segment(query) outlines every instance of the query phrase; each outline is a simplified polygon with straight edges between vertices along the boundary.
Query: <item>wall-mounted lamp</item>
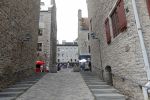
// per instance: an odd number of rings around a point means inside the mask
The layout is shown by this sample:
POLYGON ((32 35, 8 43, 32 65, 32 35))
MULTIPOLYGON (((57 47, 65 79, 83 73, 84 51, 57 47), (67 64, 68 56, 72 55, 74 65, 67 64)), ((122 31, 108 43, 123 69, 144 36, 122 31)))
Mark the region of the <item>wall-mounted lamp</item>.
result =
POLYGON ((23 42, 27 42, 31 40, 32 38, 31 34, 27 33, 28 34, 23 35, 21 39, 22 44, 23 42))
POLYGON ((32 37, 28 32, 25 36, 24 41, 28 41, 32 39, 32 37))
POLYGON ((92 32, 91 35, 92 39, 99 39, 96 37, 96 33, 92 32))

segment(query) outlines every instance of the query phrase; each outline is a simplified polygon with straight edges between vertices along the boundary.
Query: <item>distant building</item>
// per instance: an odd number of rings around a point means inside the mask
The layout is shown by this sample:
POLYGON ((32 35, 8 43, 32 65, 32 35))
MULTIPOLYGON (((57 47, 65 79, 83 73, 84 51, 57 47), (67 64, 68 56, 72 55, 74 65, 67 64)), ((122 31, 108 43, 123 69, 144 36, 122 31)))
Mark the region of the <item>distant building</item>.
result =
POLYGON ((38 57, 37 60, 44 60, 46 62, 46 66, 49 66, 50 58, 50 42, 51 26, 51 8, 50 8, 46 11, 47 10, 43 11, 40 11, 39 27, 38 37, 37 52, 38 57))
POLYGON ((91 51, 90 48, 91 50, 90 45, 89 43, 91 42, 89 42, 90 38, 89 29, 89 23, 88 18, 83 18, 82 16, 82 12, 80 9, 78 12, 78 40, 79 54, 79 59, 85 58, 86 59, 90 58, 90 53, 91 51))
POLYGON ((62 40, 62 44, 65 44, 66 42, 66 40, 62 40))
POLYGON ((59 41, 57 39, 57 44, 59 44, 59 41))
POLYGON ((78 61, 78 45, 77 44, 73 42, 69 42, 69 43, 62 44, 58 44, 57 47, 57 62, 60 63, 67 63, 68 62, 73 63, 78 61))

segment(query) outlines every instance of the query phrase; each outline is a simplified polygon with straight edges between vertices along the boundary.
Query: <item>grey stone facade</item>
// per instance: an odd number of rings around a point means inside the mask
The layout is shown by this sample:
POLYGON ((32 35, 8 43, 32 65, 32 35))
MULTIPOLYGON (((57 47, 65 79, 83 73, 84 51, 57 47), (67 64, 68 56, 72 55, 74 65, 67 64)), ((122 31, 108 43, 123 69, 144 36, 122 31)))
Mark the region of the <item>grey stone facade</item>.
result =
POLYGON ((30 75, 33 73, 35 65, 36 54, 37 40, 38 27, 39 17, 40 4, 40 0, 1 0, 0 3, 0 51, 0 89, 1 89, 14 82, 17 80, 21 79, 30 75))
MULTIPOLYGON (((141 87, 145 85, 148 81, 145 68, 144 63, 140 42, 136 26, 133 8, 132 1, 133 0, 124 0, 124 5, 127 21, 127 29, 114 38, 112 33, 111 31, 111 36, 112 42, 108 45, 106 41, 105 27, 104 24, 106 19, 109 15, 114 6, 117 1, 118 0, 87 0, 89 15, 89 20, 91 20, 92 32, 96 33, 96 37, 99 39, 95 39, 91 40, 91 45, 92 51, 91 49, 93 71, 94 71, 100 75, 100 77, 107 81, 109 77, 108 76, 107 66, 111 66, 111 71, 113 83, 113 85, 126 95, 129 96, 130 100, 144 100, 142 91, 141 87)), ((150 46, 149 48, 150 40, 150 33, 149 35, 150 27, 150 21, 146 3, 146 0, 136 0, 137 8, 142 28, 144 39, 145 44, 149 60, 150 58, 150 46)))
POLYGON ((78 10, 78 41, 79 55, 90 55, 90 46, 89 42, 90 38, 89 31, 89 22, 88 18, 86 18, 82 17, 82 11, 80 10, 78 10))
POLYGON ((38 52, 38 60, 42 60, 44 61, 46 66, 49 67, 49 64, 51 60, 50 57, 50 41, 51 27, 51 8, 48 8, 48 10, 44 10, 40 11, 40 15, 39 26, 39 30, 38 43, 42 43, 41 51, 39 50, 38 50, 37 54, 38 52))

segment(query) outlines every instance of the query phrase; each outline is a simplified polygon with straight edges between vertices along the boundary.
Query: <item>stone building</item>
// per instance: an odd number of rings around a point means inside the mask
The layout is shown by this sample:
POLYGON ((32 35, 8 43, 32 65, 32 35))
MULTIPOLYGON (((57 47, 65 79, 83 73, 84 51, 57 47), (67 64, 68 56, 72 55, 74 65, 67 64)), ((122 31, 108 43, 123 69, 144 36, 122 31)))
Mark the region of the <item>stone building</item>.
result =
POLYGON ((79 54, 79 59, 86 58, 84 59, 90 58, 90 51, 91 53, 89 41, 90 40, 89 27, 89 22, 88 18, 83 18, 82 15, 82 11, 80 10, 78 10, 78 40, 79 54))
POLYGON ((0 89, 1 89, 15 82, 16 81, 33 74, 35 65, 36 53, 37 44, 38 30, 39 24, 38 26, 39 21, 40 1, 41 0, 1 0, 0 3, 0 51, 0 89))
POLYGON ((52 4, 51 11, 51 27, 50 42, 50 58, 51 60, 49 65, 50 67, 50 72, 53 72, 51 73, 55 72, 54 73, 57 72, 56 63, 56 52, 57 38, 57 27, 56 12, 56 7, 55 0, 51 0, 51 6, 52 4))
POLYGON ((47 9, 49 10, 44 10, 40 11, 39 26, 38 38, 37 53, 38 57, 37 60, 41 60, 45 61, 46 66, 49 67, 49 62, 51 61, 50 56, 50 41, 51 25, 51 8, 47 9))
POLYGON ((57 63, 68 63, 66 62, 74 63, 78 61, 78 47, 77 43, 72 42, 68 44, 57 44, 57 63))
POLYGON ((148 0, 87 0, 88 7, 88 11, 90 23, 90 31, 96 38, 91 39, 91 50, 92 66, 94 70, 100 77, 111 84, 123 93, 129 97, 129 100, 148 100, 147 97, 147 91, 146 84, 149 82, 150 78, 150 70, 149 66, 150 54, 150 33, 149 35, 150 27, 150 18, 149 20, 150 14, 150 1, 148 0))

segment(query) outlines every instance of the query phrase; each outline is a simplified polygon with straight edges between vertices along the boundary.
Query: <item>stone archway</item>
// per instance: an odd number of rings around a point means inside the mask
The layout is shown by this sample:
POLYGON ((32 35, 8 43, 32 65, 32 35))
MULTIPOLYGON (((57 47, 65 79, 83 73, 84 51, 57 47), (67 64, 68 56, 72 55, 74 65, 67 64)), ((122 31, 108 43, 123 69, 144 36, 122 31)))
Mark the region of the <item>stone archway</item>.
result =
POLYGON ((113 85, 112 72, 112 70, 110 66, 106 66, 105 69, 105 80, 109 85, 113 85))

